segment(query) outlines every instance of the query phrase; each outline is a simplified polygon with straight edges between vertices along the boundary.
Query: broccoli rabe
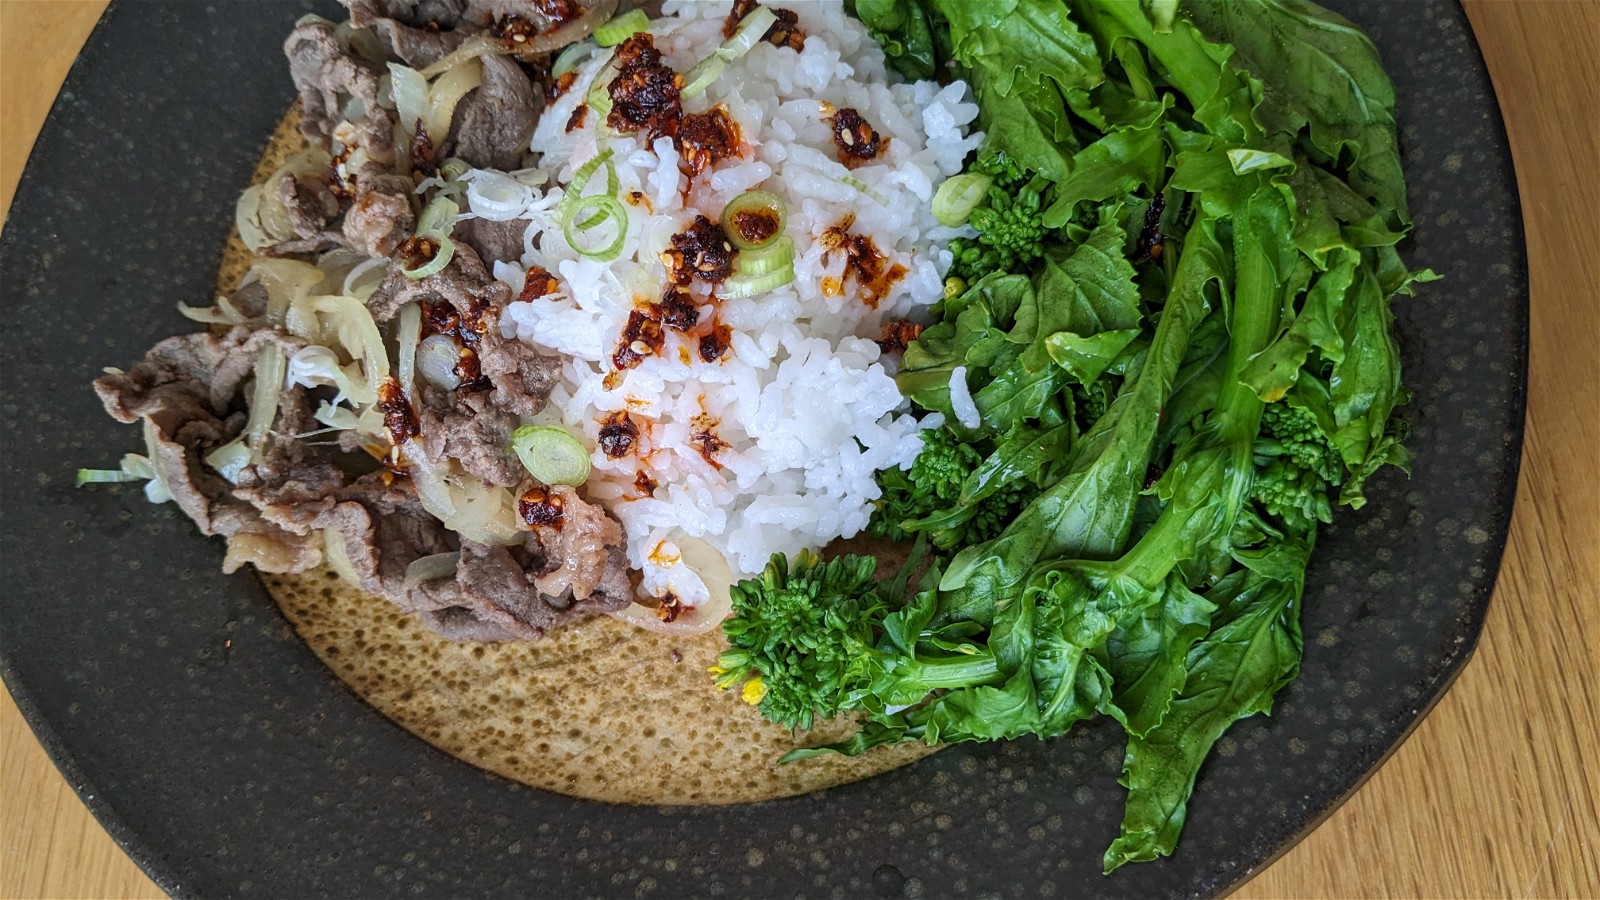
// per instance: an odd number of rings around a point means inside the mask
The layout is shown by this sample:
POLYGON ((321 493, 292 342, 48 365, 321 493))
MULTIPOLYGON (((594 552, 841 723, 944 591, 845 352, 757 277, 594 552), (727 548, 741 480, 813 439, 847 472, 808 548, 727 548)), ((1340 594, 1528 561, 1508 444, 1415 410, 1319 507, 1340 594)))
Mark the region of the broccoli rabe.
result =
POLYGON ((763 717, 787 727, 810 728, 816 717, 831 718, 843 708, 846 690, 855 683, 851 669, 877 638, 872 625, 885 612, 873 575, 877 561, 872 557, 846 557, 825 563, 813 554, 802 550, 790 565, 781 554, 774 555, 759 579, 743 581, 731 588, 732 616, 722 625, 731 649, 723 653, 713 671, 723 689, 742 683, 744 700, 758 705, 763 717))
MULTIPOLYGON (((924 446, 910 470, 889 469, 878 474, 883 495, 868 531, 871 535, 903 541, 921 529, 914 526, 915 521, 949 511, 955 505, 968 478, 984 459, 975 446, 964 442, 945 429, 930 429, 923 432, 924 446)), ((939 529, 929 535, 937 546, 944 548, 986 540, 999 534, 1036 490, 1013 485, 976 502, 970 517, 957 526, 939 529)))
POLYGON ((1284 403, 1273 403, 1266 406, 1262 415, 1262 431, 1255 444, 1255 476, 1253 495, 1267 512, 1296 527, 1303 527, 1315 521, 1331 522, 1330 487, 1338 486, 1344 480, 1344 469, 1339 452, 1331 443, 1311 413, 1284 403))
POLYGON ((1047 230, 1042 223, 1042 194, 1050 182, 1024 170, 1002 154, 976 161, 968 170, 989 176, 992 180, 984 203, 971 212, 969 222, 979 233, 975 239, 957 238, 950 243, 953 256, 951 274, 970 283, 992 272, 1026 272, 1042 256, 1047 230))

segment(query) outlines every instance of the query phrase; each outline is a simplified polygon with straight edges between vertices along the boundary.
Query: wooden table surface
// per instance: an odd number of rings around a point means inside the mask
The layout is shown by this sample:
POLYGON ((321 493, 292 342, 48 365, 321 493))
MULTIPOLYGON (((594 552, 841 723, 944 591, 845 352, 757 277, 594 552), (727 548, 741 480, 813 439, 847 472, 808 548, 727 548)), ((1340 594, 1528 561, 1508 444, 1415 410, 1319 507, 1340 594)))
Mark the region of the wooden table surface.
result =
MULTIPOLYGON (((1600 897, 1600 497, 1600 178, 1600 4, 1589 0, 1473 0, 1467 7, 1494 79, 1513 147, 1526 220, 1532 289, 1529 407, 1520 487, 1509 543, 1481 644, 1455 686, 1386 765, 1311 836, 1245 886, 1238 897, 1600 897)), ((0 897, 161 897, 161 893, 99 827, 48 760, 6 694, 0 707, 0 897)), ((0 208, 6 208, 37 130, 76 52, 103 8, 101 0, 0 0, 0 208)))

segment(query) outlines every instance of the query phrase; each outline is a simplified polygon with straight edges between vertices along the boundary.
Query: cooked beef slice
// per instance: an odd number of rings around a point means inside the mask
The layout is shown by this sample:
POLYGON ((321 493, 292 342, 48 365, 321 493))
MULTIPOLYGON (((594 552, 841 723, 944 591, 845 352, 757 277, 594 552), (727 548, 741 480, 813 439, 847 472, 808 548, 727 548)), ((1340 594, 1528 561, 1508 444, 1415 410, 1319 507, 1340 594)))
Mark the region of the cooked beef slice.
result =
POLYGON ((369 19, 369 27, 387 54, 398 59, 412 68, 422 69, 432 64, 460 46, 469 34, 463 31, 437 31, 406 24, 394 18, 375 17, 369 19))
POLYGON ((499 56, 480 57, 483 72, 481 85, 465 95, 455 109, 449 135, 444 142, 446 156, 456 156, 479 168, 515 169, 520 167, 542 107, 542 93, 536 90, 529 78, 515 61, 499 56))
POLYGON ((317 19, 308 19, 295 27, 283 47, 289 61, 291 76, 302 101, 301 132, 309 141, 326 147, 342 117, 344 98, 351 95, 359 99, 369 114, 376 115, 380 110, 377 99, 379 79, 383 73, 371 63, 340 48, 333 23, 317 19))
POLYGON ((467 394, 419 385, 417 392, 421 401, 416 408, 421 430, 418 440, 428 458, 437 460, 449 457, 458 460, 464 469, 490 483, 504 487, 515 486, 525 475, 524 467, 509 450, 511 434, 521 424, 517 416, 495 406, 486 394, 467 394))
POLYGON ((286 210, 296 237, 273 246, 267 252, 272 255, 283 256, 319 253, 345 243, 340 231, 329 224, 339 216, 340 206, 338 199, 321 179, 310 176, 297 177, 290 173, 284 173, 280 178, 275 188, 278 198, 286 210))
POLYGON ((509 287, 490 276, 476 251, 459 241, 451 261, 441 272, 412 282, 393 264, 384 282, 368 301, 368 306, 379 323, 389 320, 407 303, 448 301, 466 321, 483 323, 476 348, 482 372, 491 382, 490 402, 496 409, 528 419, 542 410, 560 375, 560 359, 541 355, 524 342, 502 335, 498 322, 500 313, 513 296, 509 287))
POLYGON ((417 222, 411 203, 414 185, 409 178, 389 173, 377 164, 367 164, 361 169, 355 180, 356 196, 344 219, 342 227, 343 235, 351 247, 372 257, 390 257, 405 239, 410 236, 417 222))
POLYGON ((541 557, 548 561, 546 570, 538 573, 534 581, 541 594, 555 598, 568 597, 577 605, 588 600, 608 605, 618 598, 622 601, 606 606, 607 610, 622 608, 633 592, 626 576, 626 562, 621 550, 624 535, 621 526, 600 507, 582 500, 570 486, 553 486, 545 490, 560 500, 563 516, 561 527, 534 527, 532 534, 537 541, 541 557))
MULTIPOLYGON (((225 565, 229 571, 248 560, 269 571, 300 571, 320 562, 320 551, 303 539, 263 519, 249 503, 232 495, 232 485, 202 462, 205 454, 239 436, 247 417, 242 401, 260 348, 269 341, 284 344, 286 353, 298 349, 298 342, 273 330, 239 326, 219 336, 204 332, 170 338, 161 342, 127 372, 102 376, 93 383, 108 413, 124 423, 147 422, 154 436, 151 462, 179 508, 192 519, 204 534, 228 536, 230 548, 225 565)), ((304 392, 285 391, 283 401, 289 405, 305 403, 304 392)), ((283 449, 280 457, 287 466, 291 450, 283 449)))
POLYGON ((530 222, 524 219, 497 221, 481 218, 471 218, 458 222, 452 235, 453 239, 470 246, 485 263, 518 261, 522 257, 524 234, 530 222))

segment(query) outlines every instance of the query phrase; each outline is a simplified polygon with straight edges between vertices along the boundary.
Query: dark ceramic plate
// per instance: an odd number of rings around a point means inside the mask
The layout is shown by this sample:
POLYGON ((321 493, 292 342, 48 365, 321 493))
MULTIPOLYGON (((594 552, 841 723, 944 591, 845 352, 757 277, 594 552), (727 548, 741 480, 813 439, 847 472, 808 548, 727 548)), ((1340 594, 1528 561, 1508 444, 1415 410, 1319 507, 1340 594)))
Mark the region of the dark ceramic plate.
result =
POLYGON ((1389 470, 1368 488, 1373 503, 1328 527, 1308 576, 1303 674, 1280 698, 1275 716, 1237 724, 1202 772, 1177 855, 1101 877, 1098 860, 1119 822, 1121 741, 1112 727, 1085 727, 1058 741, 956 747, 895 773, 808 797, 734 808, 672 809, 599 805, 526 789, 444 755, 369 709, 300 643, 254 578, 219 574, 220 544, 203 540, 172 506, 149 507, 138 491, 74 490, 74 469, 115 460, 138 439, 102 414, 87 384, 103 365, 126 365, 157 339, 186 328, 172 304, 207 302, 236 196, 293 93, 278 48, 302 7, 285 3, 121 3, 94 31, 38 141, 0 244, 5 307, 3 540, 0 648, 5 680, 45 747, 103 824, 164 889, 182 895, 617 895, 636 896, 1205 895, 1228 891, 1312 829, 1384 760, 1448 686, 1474 647, 1499 562, 1515 487, 1523 415, 1527 312, 1523 242, 1513 174, 1493 93, 1463 13, 1453 2, 1332 2, 1372 34, 1394 79, 1416 228, 1407 256, 1447 276, 1397 307, 1417 465, 1410 480, 1389 470))

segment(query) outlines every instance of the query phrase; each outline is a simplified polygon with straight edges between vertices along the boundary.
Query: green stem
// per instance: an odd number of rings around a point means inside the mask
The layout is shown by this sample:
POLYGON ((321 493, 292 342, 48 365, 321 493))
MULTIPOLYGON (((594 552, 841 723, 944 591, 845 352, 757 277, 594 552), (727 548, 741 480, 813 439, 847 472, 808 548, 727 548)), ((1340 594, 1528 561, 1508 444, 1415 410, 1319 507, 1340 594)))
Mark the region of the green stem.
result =
POLYGON ((991 651, 984 650, 971 655, 917 661, 916 676, 914 680, 927 686, 930 690, 959 688, 974 685, 996 682, 1002 679, 997 660, 991 651))

